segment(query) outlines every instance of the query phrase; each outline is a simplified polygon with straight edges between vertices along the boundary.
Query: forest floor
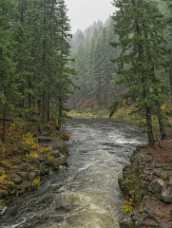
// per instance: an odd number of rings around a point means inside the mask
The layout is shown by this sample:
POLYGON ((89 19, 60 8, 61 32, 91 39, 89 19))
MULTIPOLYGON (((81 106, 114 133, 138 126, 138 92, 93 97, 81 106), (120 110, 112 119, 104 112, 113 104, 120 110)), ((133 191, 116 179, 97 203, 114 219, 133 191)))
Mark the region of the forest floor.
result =
POLYGON ((51 124, 45 128, 41 134, 35 131, 35 127, 33 131, 33 125, 31 122, 27 128, 25 123, 23 124, 17 122, 12 124, 7 128, 6 143, 0 143, 0 214, 5 213, 5 209, 8 204, 14 197, 22 195, 28 192, 35 191, 39 188, 43 181, 51 172, 56 171, 63 165, 65 164, 67 157, 67 148, 64 141, 69 139, 69 136, 63 132, 59 132, 53 128, 51 124))
POLYGON ((121 227, 141 227, 145 228, 156 227, 163 227, 168 228, 172 227, 172 140, 167 140, 162 142, 155 145, 154 147, 146 146, 138 148, 131 158, 131 164, 125 167, 123 171, 123 176, 119 180, 119 184, 123 193, 124 193, 125 199, 123 210, 124 217, 121 220, 121 227))

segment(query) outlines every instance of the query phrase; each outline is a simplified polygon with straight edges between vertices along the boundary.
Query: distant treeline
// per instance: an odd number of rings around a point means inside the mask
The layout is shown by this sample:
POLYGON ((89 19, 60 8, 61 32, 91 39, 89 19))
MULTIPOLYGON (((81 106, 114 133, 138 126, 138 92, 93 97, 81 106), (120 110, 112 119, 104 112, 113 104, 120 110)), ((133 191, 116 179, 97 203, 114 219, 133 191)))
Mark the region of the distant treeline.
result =
POLYGON ((84 32, 80 31, 76 32, 73 37, 72 44, 73 55, 75 59, 76 73, 76 77, 74 77, 75 91, 70 102, 73 108, 94 108, 92 109, 101 108, 105 108, 109 107, 112 103, 115 94, 113 82, 112 82, 115 71, 115 66, 112 62, 114 55, 116 51, 112 48, 111 43, 114 39, 114 35, 113 22, 111 18, 104 24, 100 21, 95 23, 84 32))

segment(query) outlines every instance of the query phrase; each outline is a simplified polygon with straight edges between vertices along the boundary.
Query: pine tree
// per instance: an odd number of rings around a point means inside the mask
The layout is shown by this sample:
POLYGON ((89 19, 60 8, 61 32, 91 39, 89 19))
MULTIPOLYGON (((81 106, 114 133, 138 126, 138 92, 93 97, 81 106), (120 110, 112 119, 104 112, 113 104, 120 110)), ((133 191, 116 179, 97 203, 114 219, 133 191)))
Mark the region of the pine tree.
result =
POLYGON ((119 45, 121 49, 120 55, 117 61, 120 68, 121 82, 127 86, 129 95, 134 99, 137 104, 139 110, 144 110, 147 127, 148 138, 150 144, 153 144, 155 140, 153 135, 152 116, 154 109, 159 119, 160 131, 161 137, 164 138, 165 136, 163 121, 160 108, 163 91, 163 85, 158 75, 159 73, 163 71, 163 66, 165 53, 164 48, 164 27, 163 18, 154 2, 145 0, 119 0, 114 2, 114 6, 118 8, 118 9, 114 16, 115 26, 115 30, 119 37, 119 45))
POLYGON ((112 77, 115 69, 114 65, 111 60, 112 60, 115 54, 115 50, 111 47, 110 43, 114 40, 113 24, 111 18, 104 24, 100 22, 95 23, 84 32, 81 37, 78 32, 74 35, 73 42, 73 50, 75 61, 76 70, 77 74, 73 79, 76 88, 73 95, 70 100, 72 104, 75 100, 73 107, 78 109, 83 108, 100 109, 109 108, 112 104, 113 97, 115 89, 112 83, 112 77), (81 45, 77 46, 78 42, 81 45))
POLYGON ((39 121, 40 125, 40 129, 47 124, 50 120, 59 118, 59 128, 61 128, 64 114, 65 104, 68 97, 71 84, 70 75, 74 72, 70 67, 70 28, 65 2, 61 0, 16 0, 12 2, 9 0, 2 0, 0 3, 0 78, 1 82, 0 87, 0 111, 2 123, 2 140, 5 141, 6 121, 9 115, 13 121, 16 117, 20 118, 24 121, 39 121))
POLYGON ((69 64, 71 60, 70 57, 70 38, 71 40, 70 27, 69 20, 67 16, 67 11, 66 6, 64 0, 58 0, 57 3, 58 26, 58 32, 57 30, 58 37, 57 42, 58 40, 57 51, 58 66, 57 83, 57 88, 58 108, 58 127, 61 128, 63 123, 64 118, 65 104, 67 98, 70 92, 70 90, 69 86, 71 82, 70 77, 70 73, 71 75, 72 71, 69 64))
POLYGON ((169 0, 164 0, 160 3, 165 5, 165 14, 167 25, 167 31, 166 31, 168 43, 168 48, 169 52, 168 59, 168 64, 167 68, 169 71, 169 75, 170 95, 172 95, 172 63, 171 65, 172 57, 172 15, 171 17, 172 13, 172 2, 169 0))
POLYGON ((14 98, 16 94, 15 74, 15 68, 14 64, 12 60, 12 26, 11 28, 12 15, 13 13, 11 9, 15 6, 11 3, 12 2, 7 0, 3 0, 1 1, 0 2, 0 110, 1 114, 2 130, 1 140, 5 142, 6 134, 6 126, 7 118, 9 114, 9 112, 13 107, 14 102, 14 98))
POLYGON ((23 117, 25 112, 26 107, 27 109, 31 109, 31 99, 33 92, 32 87, 33 75, 31 49, 32 49, 31 34, 31 28, 29 27, 28 14, 28 9, 29 5, 27 0, 18 0, 17 2, 16 11, 15 24, 13 37, 15 44, 13 48, 14 50, 14 61, 16 64, 16 71, 18 88, 20 94, 19 101, 19 106, 20 112, 23 112, 23 117))

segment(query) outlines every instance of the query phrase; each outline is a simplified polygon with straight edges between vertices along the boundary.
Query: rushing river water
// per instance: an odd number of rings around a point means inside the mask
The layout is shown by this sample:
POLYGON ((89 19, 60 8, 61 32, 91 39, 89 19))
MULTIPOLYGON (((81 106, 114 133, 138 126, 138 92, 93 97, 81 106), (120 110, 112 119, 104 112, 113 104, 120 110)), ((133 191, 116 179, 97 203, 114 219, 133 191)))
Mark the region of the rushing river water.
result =
POLYGON ((127 164, 132 153, 136 146, 145 143, 144 135, 139 129, 126 125, 103 120, 72 120, 67 124, 66 128, 72 134, 72 138, 69 144, 70 155, 68 161, 69 167, 61 170, 57 175, 52 175, 46 183, 41 188, 37 193, 33 193, 17 200, 7 211, 7 212, 0 222, 0 228, 118 228, 118 214, 120 206, 120 201, 121 197, 118 185, 118 177, 121 172, 123 167, 127 164))

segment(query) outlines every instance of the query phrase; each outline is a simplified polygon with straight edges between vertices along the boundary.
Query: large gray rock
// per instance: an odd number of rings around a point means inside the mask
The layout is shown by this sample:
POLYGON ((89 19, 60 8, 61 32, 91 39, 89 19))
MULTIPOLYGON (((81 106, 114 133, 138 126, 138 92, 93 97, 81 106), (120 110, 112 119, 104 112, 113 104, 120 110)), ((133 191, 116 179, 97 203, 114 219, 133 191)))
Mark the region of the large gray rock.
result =
POLYGON ((165 188, 165 184, 164 180, 160 179, 161 178, 157 178, 153 180, 149 187, 149 191, 154 194, 161 194, 164 188, 165 188))
POLYGON ((35 180, 33 179, 37 177, 36 176, 39 174, 37 173, 39 172, 33 171, 29 173, 28 177, 30 181, 35 180))
POLYGON ((12 178, 12 180, 16 185, 21 184, 23 180, 21 176, 17 174, 13 174, 11 178, 12 178))
POLYGON ((161 227, 159 222, 155 215, 152 212, 152 211, 146 208, 144 208, 144 211, 135 213, 134 218, 133 216, 134 224, 133 228, 135 227, 136 228, 147 227, 148 228, 159 228, 161 227))
POLYGON ((0 193, 0 198, 3 199, 9 195, 9 192, 6 190, 2 190, 1 188, 0 193))
POLYGON ((121 218, 120 221, 120 228, 133 228, 134 226, 134 224, 131 217, 127 216, 129 217, 121 218))
POLYGON ((169 176, 168 180, 169 178, 169 183, 168 183, 171 187, 172 185, 172 176, 169 176))
POLYGON ((7 207, 1 207, 0 205, 0 216, 2 216, 6 213, 7 209, 7 207))
POLYGON ((165 188, 162 192, 161 196, 161 200, 166 203, 172 203, 172 187, 169 187, 165 188))

